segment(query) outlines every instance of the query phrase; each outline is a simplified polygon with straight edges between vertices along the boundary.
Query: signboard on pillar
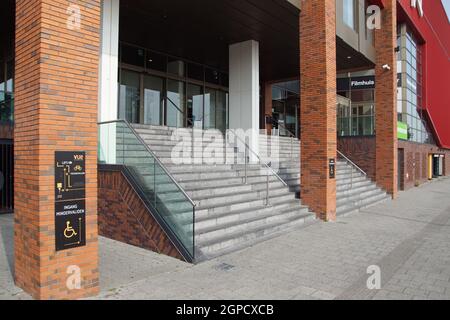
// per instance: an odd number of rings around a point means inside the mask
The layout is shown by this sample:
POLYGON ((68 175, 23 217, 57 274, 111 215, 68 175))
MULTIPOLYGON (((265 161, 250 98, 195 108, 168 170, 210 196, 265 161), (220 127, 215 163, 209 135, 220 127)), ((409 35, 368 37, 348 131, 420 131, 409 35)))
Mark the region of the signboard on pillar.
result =
POLYGON ((85 152, 61 152, 57 151, 55 154, 55 243, 56 251, 66 250, 86 245, 86 180, 85 157, 85 152))
POLYGON ((336 173, 336 160, 334 159, 330 159, 329 162, 329 179, 335 179, 336 173))

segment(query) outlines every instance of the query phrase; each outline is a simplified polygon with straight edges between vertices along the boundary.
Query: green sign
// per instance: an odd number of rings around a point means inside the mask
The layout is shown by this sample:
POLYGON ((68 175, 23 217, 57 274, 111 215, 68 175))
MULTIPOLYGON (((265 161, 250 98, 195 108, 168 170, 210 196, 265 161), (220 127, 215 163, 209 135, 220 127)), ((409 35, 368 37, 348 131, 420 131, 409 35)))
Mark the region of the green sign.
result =
POLYGON ((408 140, 408 127, 406 123, 398 121, 397 128, 397 135, 398 139, 407 140, 408 140))

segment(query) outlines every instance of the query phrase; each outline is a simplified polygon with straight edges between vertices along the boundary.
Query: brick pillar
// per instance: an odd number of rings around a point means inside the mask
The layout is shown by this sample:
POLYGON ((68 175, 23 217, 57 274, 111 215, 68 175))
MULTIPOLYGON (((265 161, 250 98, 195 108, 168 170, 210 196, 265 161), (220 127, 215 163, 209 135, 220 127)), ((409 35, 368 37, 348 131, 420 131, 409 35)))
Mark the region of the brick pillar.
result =
POLYGON ((395 198, 397 194, 397 156, 398 150, 397 143, 397 115, 396 100, 397 80, 396 55, 395 51, 397 34, 396 27, 396 0, 385 0, 385 7, 382 11, 382 24, 380 29, 375 31, 376 66, 375 70, 376 82, 375 96, 376 110, 376 181, 379 186, 385 190, 395 198), (382 65, 389 65, 390 70, 384 69, 382 65))
POLYGON ((268 116, 272 117, 272 110, 273 106, 272 99, 272 84, 268 82, 266 82, 264 86, 264 100, 265 116, 264 120, 266 132, 269 135, 271 135, 272 129, 273 127, 271 123, 270 124, 266 123, 266 117, 268 116))
POLYGON ((97 118, 99 47, 100 42, 99 31, 101 4, 100 0, 81 1, 57 0, 16 0, 16 59, 15 82, 15 240, 15 284, 37 299, 75 299, 97 294, 99 289, 98 259, 97 210, 97 118), (86 246, 62 251, 55 251, 55 151, 86 151, 86 246), (76 285, 68 288, 67 281, 77 279, 77 266, 80 272, 81 288, 76 288, 77 281, 69 283, 76 285), (78 27, 78 7, 81 14, 78 27))
POLYGON ((309 206, 322 220, 336 220, 336 179, 330 179, 328 167, 329 159, 336 159, 336 44, 336 7, 335 0, 324 0, 320 1, 303 1, 302 10, 300 16, 300 74, 301 90, 300 94, 301 104, 301 194, 303 203, 309 206))

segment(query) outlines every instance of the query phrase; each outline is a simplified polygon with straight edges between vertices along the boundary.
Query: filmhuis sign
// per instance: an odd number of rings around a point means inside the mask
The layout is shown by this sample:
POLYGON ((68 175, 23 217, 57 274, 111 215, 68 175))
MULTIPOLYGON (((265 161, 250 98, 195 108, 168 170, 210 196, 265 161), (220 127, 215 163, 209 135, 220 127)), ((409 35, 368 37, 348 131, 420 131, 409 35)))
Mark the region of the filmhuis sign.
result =
POLYGON ((84 246, 86 242, 86 181, 85 152, 55 152, 55 242, 56 250, 59 251, 84 246))
POLYGON ((374 89, 375 87, 375 77, 373 76, 361 76, 363 77, 342 78, 338 78, 337 81, 337 85, 338 91, 345 91, 363 89, 374 89))

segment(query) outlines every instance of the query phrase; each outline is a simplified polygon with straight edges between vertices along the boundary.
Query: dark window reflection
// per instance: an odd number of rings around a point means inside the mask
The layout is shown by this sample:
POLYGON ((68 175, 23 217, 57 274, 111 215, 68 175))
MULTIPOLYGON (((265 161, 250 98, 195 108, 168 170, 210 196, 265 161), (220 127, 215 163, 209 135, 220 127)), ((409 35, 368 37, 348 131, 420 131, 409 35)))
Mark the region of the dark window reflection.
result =
POLYGON ((134 47, 132 46, 122 45, 121 50, 121 59, 122 63, 123 63, 136 66, 143 67, 145 66, 145 50, 140 48, 134 47))
POLYGON ((194 64, 190 63, 192 64, 188 64, 188 78, 191 79, 198 80, 203 82, 204 80, 204 69, 202 65, 194 64))
POLYGON ((147 51, 146 58, 146 67, 147 69, 165 72, 167 67, 167 57, 150 51, 147 51))
POLYGON ((220 73, 219 71, 207 68, 205 70, 205 81, 208 83, 216 84, 220 84, 220 73))

